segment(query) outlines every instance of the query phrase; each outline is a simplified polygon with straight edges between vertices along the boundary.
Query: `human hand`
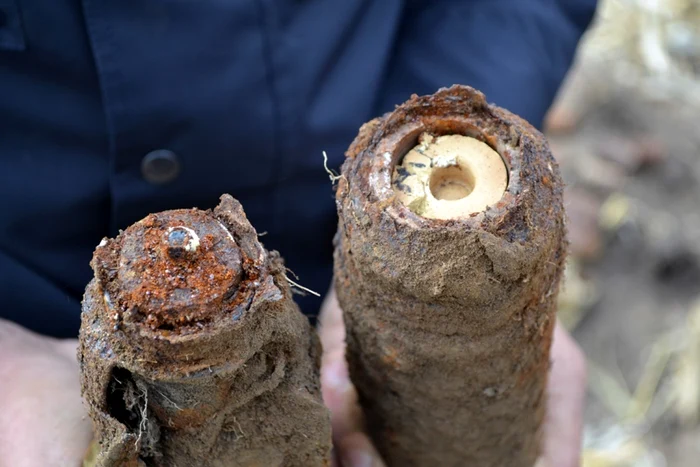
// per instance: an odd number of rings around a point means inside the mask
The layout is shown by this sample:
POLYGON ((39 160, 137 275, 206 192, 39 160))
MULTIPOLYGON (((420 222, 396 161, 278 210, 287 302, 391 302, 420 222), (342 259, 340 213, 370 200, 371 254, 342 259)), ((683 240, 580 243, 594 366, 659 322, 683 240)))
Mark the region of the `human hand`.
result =
MULTIPOLYGON (((349 379, 345 355, 345 328, 341 311, 334 291, 330 291, 324 301, 319 319, 319 333, 324 349, 321 372, 322 388, 324 400, 331 412, 334 447, 338 458, 333 460, 336 467, 384 467, 383 462, 364 431, 361 411, 358 405, 356 392, 349 379)), ((578 467, 580 463, 581 431, 585 390, 585 358, 576 343, 561 325, 557 322, 551 352, 552 365, 549 376, 547 413, 543 454, 536 467, 578 467)))
POLYGON ((357 395, 349 377, 347 363, 345 357, 345 327, 340 307, 334 290, 332 288, 324 300, 319 317, 319 333, 323 348, 321 371, 321 383, 324 402, 330 410, 334 450, 333 467, 384 467, 383 461, 364 431, 362 413, 357 400, 357 395))
POLYGON ((92 436, 91 423, 87 417, 81 400, 79 380, 79 370, 76 357, 77 340, 60 340, 38 335, 8 321, 0 319, 0 467, 80 466, 92 436))

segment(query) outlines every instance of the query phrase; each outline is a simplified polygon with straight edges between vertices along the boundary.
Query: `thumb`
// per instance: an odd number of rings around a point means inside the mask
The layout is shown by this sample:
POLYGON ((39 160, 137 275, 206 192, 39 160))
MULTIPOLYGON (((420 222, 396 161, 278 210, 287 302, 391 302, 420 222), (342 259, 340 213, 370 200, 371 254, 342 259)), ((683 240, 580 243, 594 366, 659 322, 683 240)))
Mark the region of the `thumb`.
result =
POLYGON ((331 412, 331 418, 333 437, 336 442, 344 438, 348 434, 362 429, 362 417, 357 401, 357 395, 349 377, 347 363, 345 359, 345 329, 340 308, 334 293, 331 289, 324 302, 319 320, 319 331, 324 350, 321 369, 321 385, 324 402, 331 412))
POLYGON ((340 307, 334 291, 332 289, 325 299, 319 319, 319 331, 324 350, 321 372, 321 382, 324 401, 330 410, 333 436, 336 452, 340 461, 340 467, 384 467, 384 463, 367 436, 363 432, 363 417, 357 399, 357 394, 350 380, 345 355, 345 328, 340 307))
POLYGON ((342 467, 384 467, 385 464, 382 462, 381 458, 366 435, 359 432, 348 434, 339 444, 339 455, 342 467))

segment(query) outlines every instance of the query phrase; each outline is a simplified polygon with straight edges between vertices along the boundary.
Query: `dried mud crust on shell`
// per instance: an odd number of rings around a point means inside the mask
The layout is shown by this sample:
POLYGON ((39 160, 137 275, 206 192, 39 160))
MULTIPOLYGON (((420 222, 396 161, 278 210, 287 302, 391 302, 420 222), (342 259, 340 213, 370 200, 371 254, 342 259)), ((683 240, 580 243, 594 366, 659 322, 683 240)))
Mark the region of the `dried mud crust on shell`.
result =
POLYGON ((566 252, 565 229, 561 177, 543 136, 522 119, 487 103, 482 94, 468 87, 455 86, 430 96, 413 97, 394 111, 364 125, 348 151, 336 192, 339 220, 335 254, 335 286, 346 321, 350 371, 366 415, 370 432, 390 466, 470 465, 532 467, 540 451, 540 430, 544 414, 545 390, 557 292, 566 252), (425 131, 434 136, 457 134, 482 140, 500 154, 508 169, 508 186, 500 201, 467 218, 446 220, 420 217, 396 199, 391 180, 397 163, 425 131))
POLYGON ((310 325, 293 302, 280 255, 264 250, 238 202, 226 194, 214 211, 179 210, 150 215, 113 239, 103 241, 96 251, 92 264, 96 278, 88 285, 84 299, 79 350, 82 390, 94 425, 100 453, 93 465, 204 466, 329 466, 331 441, 329 415, 321 399, 319 378, 320 344, 310 325))

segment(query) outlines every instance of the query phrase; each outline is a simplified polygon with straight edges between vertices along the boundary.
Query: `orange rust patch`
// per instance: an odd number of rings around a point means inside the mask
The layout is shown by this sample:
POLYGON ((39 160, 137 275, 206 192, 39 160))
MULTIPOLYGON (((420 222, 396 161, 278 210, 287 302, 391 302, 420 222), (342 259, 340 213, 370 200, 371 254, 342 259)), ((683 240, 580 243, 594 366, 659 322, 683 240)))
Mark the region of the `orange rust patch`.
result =
POLYGON ((131 311, 137 321, 143 321, 152 329, 171 330, 194 323, 211 321, 212 315, 220 313, 224 303, 235 296, 242 276, 241 253, 233 238, 223 225, 203 212, 191 211, 177 211, 169 215, 150 215, 125 231, 122 238, 118 272, 119 300, 123 309, 131 311), (192 245, 187 252, 181 248, 174 249, 169 235, 174 231, 181 232, 192 245))
POLYGON ((392 347, 388 347, 382 357, 382 361, 387 365, 395 369, 398 368, 398 350, 392 347))

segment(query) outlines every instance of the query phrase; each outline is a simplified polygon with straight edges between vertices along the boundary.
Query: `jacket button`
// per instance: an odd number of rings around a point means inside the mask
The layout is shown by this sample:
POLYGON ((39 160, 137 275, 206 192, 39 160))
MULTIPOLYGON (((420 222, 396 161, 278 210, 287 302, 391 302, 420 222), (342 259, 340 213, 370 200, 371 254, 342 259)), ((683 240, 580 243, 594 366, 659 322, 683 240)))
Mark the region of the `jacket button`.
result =
POLYGON ((180 165, 176 154, 169 150, 163 149, 159 149, 149 152, 143 159, 141 165, 141 170, 143 178, 150 183, 155 184, 165 184, 173 181, 178 176, 180 169, 180 165))

